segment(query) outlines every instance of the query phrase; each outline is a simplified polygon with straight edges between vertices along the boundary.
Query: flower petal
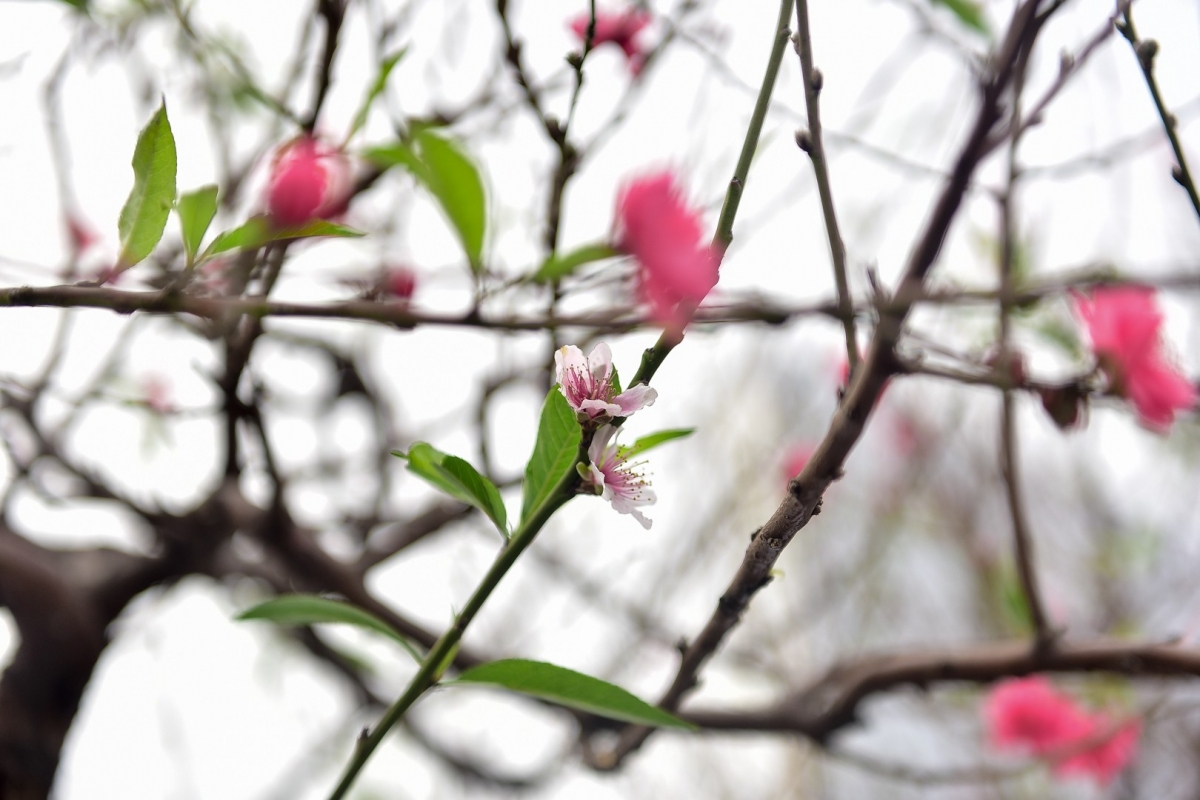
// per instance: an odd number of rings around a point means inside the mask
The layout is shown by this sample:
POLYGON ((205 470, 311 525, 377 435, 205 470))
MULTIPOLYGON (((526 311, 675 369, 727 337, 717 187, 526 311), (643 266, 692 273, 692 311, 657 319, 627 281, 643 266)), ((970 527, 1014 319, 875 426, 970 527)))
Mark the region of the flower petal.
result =
POLYGON ((596 344, 588 358, 588 367, 594 381, 598 384, 607 384, 612 372, 612 355, 609 347, 604 341, 596 344))
POLYGON ((642 408, 653 404, 657 397, 657 390, 645 384, 637 384, 612 398, 612 403, 616 405, 619 410, 612 412, 614 416, 627 416, 642 408))

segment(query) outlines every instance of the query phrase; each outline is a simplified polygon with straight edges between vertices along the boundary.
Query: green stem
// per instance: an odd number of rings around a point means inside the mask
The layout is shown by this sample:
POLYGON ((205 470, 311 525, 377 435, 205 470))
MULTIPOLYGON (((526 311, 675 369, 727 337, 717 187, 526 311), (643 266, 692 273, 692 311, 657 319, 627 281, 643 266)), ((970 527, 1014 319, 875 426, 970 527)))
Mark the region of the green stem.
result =
MULTIPOLYGON (((782 0, 771 52, 734 173, 726 193, 712 242, 721 259, 733 239, 733 226, 744 188, 765 120, 786 44, 790 35, 788 24, 795 0, 782 0)), ((664 333, 655 344, 644 352, 638 369, 629 384, 648 383, 679 340, 664 333)))
MULTIPOLYGON (((352 758, 336 788, 330 796, 330 800, 339 800, 344 797, 371 756, 393 726, 399 721, 418 698, 437 683, 444 668, 453 655, 468 626, 517 559, 532 542, 553 513, 575 495, 580 479, 574 465, 556 487, 554 491, 519 528, 498 556, 450 628, 443 634, 429 651, 403 693, 388 709, 372 731, 357 741, 352 758)), ((584 435, 576 462, 587 463, 587 450, 591 436, 584 435)))

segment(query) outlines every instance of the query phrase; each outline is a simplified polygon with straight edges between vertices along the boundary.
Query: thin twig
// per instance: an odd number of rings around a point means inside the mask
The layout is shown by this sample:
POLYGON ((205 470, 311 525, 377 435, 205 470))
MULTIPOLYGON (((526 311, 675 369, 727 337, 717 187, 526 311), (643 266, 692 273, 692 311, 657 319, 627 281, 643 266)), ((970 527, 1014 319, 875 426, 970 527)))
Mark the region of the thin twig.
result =
POLYGON ((1001 256, 1000 260, 999 337, 998 370, 1010 377, 1010 385, 1003 388, 1000 428, 1001 466, 1013 530, 1013 548, 1017 574, 1034 632, 1034 650, 1039 653, 1047 652, 1054 644, 1054 635, 1048 623, 1036 570, 1033 543, 1021 490, 1015 415, 1015 396, 1011 384, 1024 369, 1011 345, 1013 303, 1011 299, 1013 287, 1017 244, 1015 213, 1015 196, 1020 177, 1017 156, 1022 135, 1021 98, 1030 51, 1026 50, 1015 71, 1010 128, 1013 132, 1007 150, 1007 181, 999 202, 1001 256))
POLYGON ((830 249, 838 300, 845 337, 848 361, 851 376, 857 371, 859 357, 855 325, 847 276, 845 248, 837 221, 823 142, 819 105, 819 98, 823 83, 822 73, 814 67, 808 15, 807 0, 796 0, 797 32, 793 40, 800 60, 808 122, 808 131, 797 131, 796 142, 808 155, 812 163, 830 249))
POLYGON ((1150 39, 1142 40, 1138 37, 1132 17, 1131 9, 1128 4, 1124 8, 1122 22, 1117 24, 1116 28, 1129 43, 1135 54, 1177 162, 1176 168, 1172 170, 1172 176, 1186 191, 1199 220, 1200 218, 1200 196, 1188 166, 1181 142, 1177 133, 1177 118, 1167 108, 1159 88, 1154 72, 1154 60, 1159 47, 1157 41, 1150 39))

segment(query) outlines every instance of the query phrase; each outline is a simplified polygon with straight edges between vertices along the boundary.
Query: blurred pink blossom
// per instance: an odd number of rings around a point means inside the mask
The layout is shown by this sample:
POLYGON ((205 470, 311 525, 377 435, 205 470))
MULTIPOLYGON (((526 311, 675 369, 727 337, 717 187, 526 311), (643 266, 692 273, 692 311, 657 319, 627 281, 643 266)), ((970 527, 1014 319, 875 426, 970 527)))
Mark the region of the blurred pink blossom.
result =
POLYGON ((65 222, 72 253, 76 256, 83 254, 99 241, 99 235, 86 220, 76 214, 67 212, 65 222))
MULTIPOLYGON (((645 61, 645 50, 638 40, 638 35, 652 20, 651 15, 638 9, 629 9, 623 12, 597 12, 595 29, 592 45, 596 47, 606 44, 613 44, 621 48, 625 55, 631 72, 635 76, 640 73, 645 61)), ((586 42, 588 28, 591 16, 586 12, 572 19, 569 26, 582 44, 586 42)))
POLYGON ((992 689, 984 705, 984 714, 993 744, 999 748, 1020 751, 1051 762, 1055 776, 1085 775, 1102 785, 1110 783, 1134 758, 1141 729, 1141 722, 1135 719, 1116 728, 1104 714, 1091 714, 1069 697, 1057 691, 1043 675, 1005 680, 992 689))
POLYGON ((1142 423, 1153 430, 1163 433, 1170 429, 1177 411, 1190 409, 1195 405, 1197 394, 1195 386, 1167 359, 1162 346, 1161 332, 1162 316, 1156 305, 1153 290, 1147 287, 1127 287, 1096 288, 1090 298, 1080 293, 1074 296, 1076 310, 1086 324, 1094 353, 1107 376, 1113 393, 1131 400, 1142 423))
POLYGON ((174 406, 170 398, 170 386, 164 378, 154 373, 143 378, 142 383, 142 403, 150 410, 158 414, 168 414, 173 412, 174 406))
POLYGON ((798 443, 792 445, 787 451, 782 465, 783 477, 784 482, 787 483, 801 472, 815 453, 815 446, 809 443, 798 443))
POLYGON ((385 275, 382 287, 386 295, 394 299, 407 302, 413 297, 417 284, 417 277, 413 270, 403 266, 396 266, 388 269, 385 275))
POLYGON ((617 205, 617 247, 633 256, 639 264, 639 290, 643 300, 649 304, 653 316, 678 338, 692 313, 717 282, 720 252, 704 240, 700 211, 688 207, 674 175, 666 170, 630 181, 619 194, 617 205))
POLYGON ((1087 736, 1090 731, 1088 720, 1071 699, 1057 692, 1044 676, 1031 677, 1002 681, 989 694, 984 709, 993 742, 999 748, 1020 750, 1035 755, 1044 755, 1087 736))
POLYGON ((611 349, 602 342, 597 344, 586 359, 580 349, 572 345, 563 346, 555 354, 556 380, 565 398, 583 421, 607 420, 612 417, 625 417, 646 406, 652 405, 657 397, 657 391, 645 384, 637 384, 619 393, 615 391, 611 349))
POLYGON ((306 135, 294 140, 280 148, 272 161, 267 190, 267 206, 269 215, 276 224, 283 227, 299 227, 315 219, 329 219, 343 213, 349 200, 350 184, 350 166, 345 154, 306 135))
POLYGON ((1059 776, 1080 775, 1089 776, 1101 785, 1108 785, 1130 764, 1136 755, 1138 742, 1142 728, 1140 720, 1131 720, 1117 727, 1103 715, 1094 715, 1088 718, 1090 728, 1086 738, 1095 740, 1096 744, 1079 753, 1066 757, 1055 765, 1054 773, 1059 776))
POLYGON ((613 508, 620 513, 632 515, 645 529, 649 530, 653 522, 643 515, 638 508, 654 504, 656 497, 642 474, 622 456, 615 440, 619 429, 612 425, 604 425, 596 431, 588 452, 590 461, 584 484, 610 502, 613 508))

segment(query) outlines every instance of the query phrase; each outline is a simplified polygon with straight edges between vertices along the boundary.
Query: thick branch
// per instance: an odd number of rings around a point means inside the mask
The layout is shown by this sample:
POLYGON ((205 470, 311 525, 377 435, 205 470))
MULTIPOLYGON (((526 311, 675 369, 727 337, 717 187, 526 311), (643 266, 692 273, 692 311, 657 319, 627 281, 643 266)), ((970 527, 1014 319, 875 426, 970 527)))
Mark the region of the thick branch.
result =
POLYGON ((1077 644, 1060 643, 1053 651, 1040 655, 1032 651, 1025 640, 911 653, 870 656, 835 666, 817 680, 780 702, 758 710, 740 712, 699 710, 681 714, 706 729, 792 732, 824 744, 841 729, 858 722, 861 704, 870 697, 907 685, 925 689, 955 682, 982 684, 1039 672, 1073 673, 1096 672, 1138 677, 1200 676, 1200 649, 1171 644, 1101 640, 1077 644))

